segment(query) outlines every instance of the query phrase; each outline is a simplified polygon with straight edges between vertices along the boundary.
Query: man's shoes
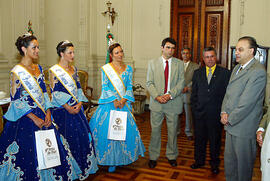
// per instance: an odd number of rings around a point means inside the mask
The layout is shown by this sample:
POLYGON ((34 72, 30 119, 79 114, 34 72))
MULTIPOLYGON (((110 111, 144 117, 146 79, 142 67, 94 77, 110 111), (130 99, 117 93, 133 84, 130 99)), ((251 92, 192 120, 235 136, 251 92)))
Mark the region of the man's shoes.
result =
POLYGON ((195 162, 195 163, 190 166, 192 169, 196 169, 200 168, 204 166, 204 164, 199 164, 195 162))
POLYGON ((177 161, 175 160, 169 160, 168 158, 168 161, 172 167, 176 167, 177 165, 177 161))
POLYGON ((187 136, 187 138, 190 142, 191 141, 193 140, 193 136, 187 136))
POLYGON ((148 164, 149 168, 155 168, 157 164, 157 161, 155 160, 149 160, 148 164))
POLYGON ((211 172, 214 174, 218 174, 219 172, 219 168, 215 166, 216 167, 211 167, 211 172))

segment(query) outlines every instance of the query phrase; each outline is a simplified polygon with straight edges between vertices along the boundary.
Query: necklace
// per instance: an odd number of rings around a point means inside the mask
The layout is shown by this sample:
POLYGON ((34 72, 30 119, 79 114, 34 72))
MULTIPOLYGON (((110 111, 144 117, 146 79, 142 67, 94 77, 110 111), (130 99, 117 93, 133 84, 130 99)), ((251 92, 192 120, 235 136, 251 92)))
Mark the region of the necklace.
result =
POLYGON ((119 70, 121 70, 123 66, 124 65, 119 64, 121 65, 117 65, 112 63, 114 67, 118 69, 119 70))
POLYGON ((29 70, 35 71, 34 70, 37 68, 33 65, 35 64, 28 65, 24 65, 26 64, 21 63, 21 65, 28 69, 29 70))

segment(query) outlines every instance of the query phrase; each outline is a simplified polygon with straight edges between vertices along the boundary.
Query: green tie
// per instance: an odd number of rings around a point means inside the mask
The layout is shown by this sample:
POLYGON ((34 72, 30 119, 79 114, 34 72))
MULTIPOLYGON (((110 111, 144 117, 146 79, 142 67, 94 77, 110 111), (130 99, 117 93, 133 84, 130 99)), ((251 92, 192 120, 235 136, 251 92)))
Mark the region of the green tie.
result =
POLYGON ((208 83, 209 85, 212 77, 212 71, 210 67, 209 70, 209 71, 207 79, 208 81, 208 83))

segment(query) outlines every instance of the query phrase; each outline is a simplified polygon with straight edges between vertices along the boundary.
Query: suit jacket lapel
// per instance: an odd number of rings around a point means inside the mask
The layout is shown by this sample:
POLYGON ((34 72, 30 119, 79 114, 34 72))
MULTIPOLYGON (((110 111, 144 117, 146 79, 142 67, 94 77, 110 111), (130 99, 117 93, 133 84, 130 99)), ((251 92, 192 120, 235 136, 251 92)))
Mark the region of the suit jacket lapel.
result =
POLYGON ((250 67, 255 63, 255 59, 253 58, 251 62, 246 66, 248 67, 246 67, 240 72, 236 75, 238 68, 239 70, 240 64, 237 65, 234 69, 232 73, 232 76, 230 82, 231 82, 240 78, 245 75, 250 67))
POLYGON ((214 73, 210 81, 210 84, 208 85, 215 85, 216 79, 216 77, 220 76, 219 75, 220 69, 217 65, 214 72, 214 73))
POLYGON ((202 72, 202 78, 203 82, 205 82, 208 86, 208 82, 206 74, 206 67, 207 66, 203 67, 202 72))
POLYGON ((174 60, 176 59, 172 58, 171 63, 171 65, 170 69, 171 67, 170 76, 170 85, 172 85, 171 82, 172 84, 172 80, 174 76, 173 76, 176 70, 176 62, 174 62, 179 60, 174 60))
POLYGON ((162 84, 163 86, 162 87, 164 90, 165 84, 164 69, 163 61, 162 57, 160 57, 158 63, 157 70, 154 70, 161 73, 159 73, 160 77, 160 81, 164 84, 162 84))
POLYGON ((185 74, 185 79, 187 75, 188 77, 188 73, 190 72, 191 69, 192 71, 192 66, 193 66, 191 61, 190 61, 186 69, 185 74))

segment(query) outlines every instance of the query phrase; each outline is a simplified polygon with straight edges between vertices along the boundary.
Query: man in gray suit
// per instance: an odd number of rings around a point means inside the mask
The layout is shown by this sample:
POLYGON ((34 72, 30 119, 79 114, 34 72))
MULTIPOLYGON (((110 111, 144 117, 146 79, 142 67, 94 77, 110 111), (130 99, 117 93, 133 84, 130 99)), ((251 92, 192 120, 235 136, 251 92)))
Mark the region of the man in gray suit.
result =
POLYGON ((221 116, 221 122, 225 125, 226 137, 224 159, 226 181, 251 181, 252 177, 253 167, 256 156, 256 133, 262 114, 263 103, 266 83, 266 72, 264 66, 257 61, 254 57, 257 50, 257 45, 256 40, 252 37, 247 36, 239 39, 237 44, 235 53, 237 62, 239 63, 234 69, 231 76, 222 105, 221 116))
MULTIPOLYGON (((182 92, 183 94, 183 99, 185 114, 186 121, 185 122, 185 133, 188 139, 188 140, 192 140, 193 135, 192 124, 192 115, 190 101, 192 82, 192 78, 195 70, 199 68, 199 66, 197 63, 193 62, 190 60, 191 56, 190 48, 182 48, 181 52, 183 63, 184 61, 184 68, 185 72, 184 74, 185 82, 184 86, 185 86, 182 92)), ((181 125, 179 120, 178 133, 179 135, 180 133, 181 125)))
POLYGON ((166 156, 171 166, 175 167, 177 164, 176 159, 178 155, 177 139, 177 135, 178 115, 182 112, 183 106, 182 95, 181 93, 184 86, 184 67, 183 62, 176 58, 172 57, 174 53, 176 47, 176 43, 174 39, 170 38, 165 38, 162 42, 161 48, 162 52, 162 56, 157 59, 151 60, 148 65, 147 80, 146 85, 150 95, 151 124, 151 139, 149 147, 149 155, 150 159, 148 164, 150 168, 154 168, 157 164, 156 160, 160 157, 161 139, 161 131, 162 123, 165 116, 166 118, 167 127, 168 133, 168 140, 166 150, 166 156))

